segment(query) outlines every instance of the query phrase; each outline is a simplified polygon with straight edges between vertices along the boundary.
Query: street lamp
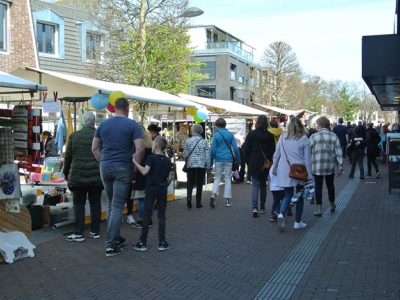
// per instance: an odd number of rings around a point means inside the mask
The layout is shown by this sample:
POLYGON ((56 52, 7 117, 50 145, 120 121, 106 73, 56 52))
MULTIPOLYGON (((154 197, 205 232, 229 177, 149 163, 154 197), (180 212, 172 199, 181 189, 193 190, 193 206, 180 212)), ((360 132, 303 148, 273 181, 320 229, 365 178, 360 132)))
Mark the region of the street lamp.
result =
POLYGON ((203 14, 205 12, 199 8, 195 7, 190 7, 184 11, 181 16, 182 17, 190 18, 199 16, 203 14))

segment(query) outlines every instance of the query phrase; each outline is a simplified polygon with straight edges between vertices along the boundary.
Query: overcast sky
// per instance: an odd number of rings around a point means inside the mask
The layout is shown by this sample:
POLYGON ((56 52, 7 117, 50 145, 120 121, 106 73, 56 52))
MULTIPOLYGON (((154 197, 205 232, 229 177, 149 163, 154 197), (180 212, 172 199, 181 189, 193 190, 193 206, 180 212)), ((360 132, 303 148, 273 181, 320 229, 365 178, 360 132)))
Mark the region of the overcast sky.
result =
POLYGON ((237 37, 256 49, 255 53, 256 63, 270 43, 280 40, 288 43, 296 54, 303 71, 310 75, 317 75, 326 80, 336 80, 361 82, 361 51, 362 35, 393 34, 395 18, 395 0, 253 0, 190 0, 190 6, 195 6, 200 8, 204 11, 203 15, 191 19, 191 24, 198 25, 215 25, 237 37))

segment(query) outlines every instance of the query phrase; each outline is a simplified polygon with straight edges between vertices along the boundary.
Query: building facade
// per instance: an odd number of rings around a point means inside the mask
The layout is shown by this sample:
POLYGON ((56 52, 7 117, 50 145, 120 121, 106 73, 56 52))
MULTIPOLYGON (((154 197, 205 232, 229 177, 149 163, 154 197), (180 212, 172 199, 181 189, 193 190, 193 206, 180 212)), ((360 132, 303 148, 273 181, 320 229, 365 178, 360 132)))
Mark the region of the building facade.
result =
POLYGON ((194 48, 194 52, 190 57, 190 62, 201 62, 206 64, 205 68, 198 72, 208 74, 209 78, 201 81, 194 82, 195 88, 189 88, 189 94, 201 97, 234 101, 243 104, 247 104, 256 100, 257 91, 260 87, 261 66, 254 62, 253 48, 244 42, 225 31, 213 25, 199 25, 190 27, 189 32, 191 42, 189 46, 194 48))

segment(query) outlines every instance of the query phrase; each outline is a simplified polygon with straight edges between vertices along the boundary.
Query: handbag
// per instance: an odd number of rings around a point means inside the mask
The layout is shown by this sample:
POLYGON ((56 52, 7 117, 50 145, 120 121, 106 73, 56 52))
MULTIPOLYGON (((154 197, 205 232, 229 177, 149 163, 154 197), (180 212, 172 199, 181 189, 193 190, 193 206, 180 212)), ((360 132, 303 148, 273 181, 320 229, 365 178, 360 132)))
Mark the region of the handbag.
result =
POLYGON ((258 140, 258 142, 259 146, 264 158, 264 163, 261 169, 262 173, 264 171, 268 171, 271 167, 273 162, 266 158, 266 157, 259 142, 258 140))
POLYGON ((185 163, 182 169, 182 171, 186 173, 187 171, 187 164, 188 160, 192 153, 195 148, 199 142, 202 138, 200 138, 190 152, 188 156, 185 160, 185 163))
POLYGON ((229 145, 224 136, 218 131, 217 132, 221 135, 225 142, 227 146, 230 150, 233 158, 232 167, 232 172, 234 172, 238 170, 238 167, 236 162, 236 158, 233 152, 231 147, 229 145))
POLYGON ((283 140, 282 138, 282 146, 286 157, 286 161, 287 161, 290 168, 289 172, 289 176, 290 178, 299 180, 306 181, 308 176, 308 173, 306 168, 305 165, 297 164, 290 164, 290 161, 289 161, 284 147, 283 140))

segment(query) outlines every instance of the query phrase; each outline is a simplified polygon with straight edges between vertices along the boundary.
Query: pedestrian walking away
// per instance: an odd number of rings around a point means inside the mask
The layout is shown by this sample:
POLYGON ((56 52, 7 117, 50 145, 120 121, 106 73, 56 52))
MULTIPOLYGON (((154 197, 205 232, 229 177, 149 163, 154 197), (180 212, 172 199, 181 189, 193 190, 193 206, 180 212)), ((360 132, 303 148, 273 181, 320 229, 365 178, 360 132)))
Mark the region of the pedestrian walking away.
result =
MULTIPOLYGON (((312 171, 310 150, 310 146, 304 126, 298 118, 292 117, 288 126, 288 131, 282 134, 279 140, 273 159, 272 171, 277 175, 277 186, 284 188, 285 196, 281 204, 278 219, 278 228, 281 232, 285 231, 286 224, 284 219, 286 211, 293 196, 295 186, 296 188, 296 192, 303 190, 305 181, 291 178, 289 176, 290 164, 297 164, 304 165, 307 170, 307 181, 312 181, 312 171)), ((304 203, 304 199, 301 195, 297 200, 296 209, 296 214, 294 226, 294 229, 300 229, 304 228, 308 225, 302 221, 302 216, 304 203)))
POLYGON ((260 115, 257 119, 255 127, 257 127, 247 135, 244 150, 247 158, 249 156, 249 172, 252 177, 252 193, 251 197, 252 201, 252 211, 253 217, 258 217, 258 213, 265 213, 266 211, 265 205, 267 196, 266 185, 269 169, 263 167, 267 159, 272 163, 272 159, 275 151, 275 146, 274 135, 268 131, 268 121, 266 115, 260 115), (260 202, 260 206, 258 206, 258 202, 260 202))
POLYGON ((334 212, 336 208, 335 202, 335 188, 334 184, 335 172, 335 167, 337 170, 337 175, 342 176, 342 169, 343 161, 342 148, 338 137, 330 131, 330 120, 322 115, 317 121, 317 133, 313 134, 309 139, 310 144, 312 167, 315 183, 315 192, 316 210, 314 213, 315 216, 322 216, 322 191, 324 179, 328 191, 328 195, 331 211, 334 212))
POLYGON ((123 209, 130 195, 132 182, 135 177, 135 170, 132 160, 135 159, 139 164, 142 162, 144 154, 144 145, 140 125, 134 121, 128 118, 129 112, 129 102, 124 98, 118 98, 115 104, 115 116, 105 120, 100 123, 95 133, 92 145, 92 150, 96 158, 100 163, 100 172, 107 197, 107 217, 108 225, 105 242, 106 246, 106 256, 113 256, 121 254, 123 250, 119 248, 127 243, 127 239, 120 234, 120 228, 123 216, 123 209))
POLYGON ((199 124, 194 124, 191 129, 192 133, 192 137, 186 141, 183 153, 183 157, 187 162, 187 206, 190 210, 192 207, 192 196, 193 188, 196 183, 196 208, 201 208, 202 206, 201 200, 202 196, 202 191, 205 178, 205 172, 211 169, 211 156, 210 149, 206 140, 202 138, 203 127, 199 124))

